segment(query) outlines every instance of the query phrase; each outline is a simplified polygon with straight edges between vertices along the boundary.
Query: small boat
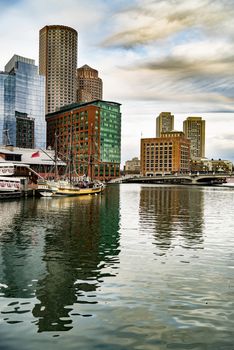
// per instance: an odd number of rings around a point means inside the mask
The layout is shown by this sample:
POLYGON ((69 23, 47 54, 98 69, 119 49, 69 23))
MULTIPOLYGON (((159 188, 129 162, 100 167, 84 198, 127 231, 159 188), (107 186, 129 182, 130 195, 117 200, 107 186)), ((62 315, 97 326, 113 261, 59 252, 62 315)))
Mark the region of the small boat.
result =
POLYGON ((37 184, 37 192, 38 192, 40 196, 45 197, 50 197, 54 195, 56 193, 57 189, 57 184, 53 181, 51 181, 43 179, 38 179, 37 184))
POLYGON ((21 186, 21 182, 19 178, 14 177, 0 176, 0 199, 14 198, 18 198, 22 196, 21 186))
POLYGON ((39 194, 43 197, 52 197, 53 193, 51 190, 51 192, 47 191, 41 191, 43 190, 39 191, 39 194))

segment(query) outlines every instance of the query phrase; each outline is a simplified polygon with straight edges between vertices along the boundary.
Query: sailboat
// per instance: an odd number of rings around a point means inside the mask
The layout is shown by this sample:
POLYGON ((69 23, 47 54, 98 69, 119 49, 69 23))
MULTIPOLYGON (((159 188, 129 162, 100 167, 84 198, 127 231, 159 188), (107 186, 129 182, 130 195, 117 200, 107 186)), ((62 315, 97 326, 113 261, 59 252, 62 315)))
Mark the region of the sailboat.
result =
POLYGON ((67 161, 67 167, 69 170, 66 175, 67 175, 65 180, 58 179, 58 175, 57 162, 58 158, 57 145, 57 135, 55 135, 55 157, 54 161, 55 165, 55 180, 50 181, 46 180, 43 182, 39 180, 39 192, 42 196, 46 197, 57 196, 75 196, 86 195, 99 194, 103 192, 104 188, 104 184, 99 181, 92 181, 93 169, 93 159, 92 155, 93 154, 89 155, 88 168, 88 178, 84 175, 79 177, 74 180, 72 176, 73 157, 70 146, 70 157, 67 161))

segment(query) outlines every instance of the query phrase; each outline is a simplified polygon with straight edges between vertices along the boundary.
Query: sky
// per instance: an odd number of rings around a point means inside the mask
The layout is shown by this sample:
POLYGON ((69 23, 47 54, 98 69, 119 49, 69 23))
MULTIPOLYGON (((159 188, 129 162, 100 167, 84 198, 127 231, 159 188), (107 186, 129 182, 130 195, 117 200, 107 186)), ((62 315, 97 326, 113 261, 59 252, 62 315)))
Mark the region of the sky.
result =
POLYGON ((4 70, 4 66, 14 54, 34 59, 38 65, 39 30, 46 25, 58 24, 70 26, 78 31, 78 67, 87 64, 98 70, 103 82, 104 91, 103 99, 121 103, 122 119, 122 165, 127 160, 140 155, 140 137, 155 137, 156 127, 156 118, 160 112, 169 111, 175 115, 175 130, 183 130, 183 121, 189 116, 199 116, 206 120, 206 157, 234 160, 234 0, 58 0, 0 0, 0 70, 4 70))

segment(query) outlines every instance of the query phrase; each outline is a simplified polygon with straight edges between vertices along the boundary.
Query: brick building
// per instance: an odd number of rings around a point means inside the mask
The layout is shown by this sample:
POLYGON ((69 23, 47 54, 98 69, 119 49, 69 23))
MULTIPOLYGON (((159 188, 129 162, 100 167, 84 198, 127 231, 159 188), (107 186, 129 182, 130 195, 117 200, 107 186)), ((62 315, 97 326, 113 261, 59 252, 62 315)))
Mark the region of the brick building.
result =
POLYGON ((51 113, 46 116, 47 126, 47 146, 54 147, 55 141, 55 133, 57 136, 58 153, 65 161, 69 159, 72 160, 74 170, 78 176, 85 174, 93 178, 103 180, 108 180, 119 176, 120 172, 121 132, 121 121, 120 104, 113 102, 97 100, 92 102, 77 104, 72 104, 59 109, 57 112, 51 113))
POLYGON ((165 174, 181 173, 185 173, 189 172, 190 164, 190 141, 186 139, 184 133, 176 131, 161 133, 161 137, 157 138, 147 138, 141 139, 141 174, 144 176, 150 175, 165 174))

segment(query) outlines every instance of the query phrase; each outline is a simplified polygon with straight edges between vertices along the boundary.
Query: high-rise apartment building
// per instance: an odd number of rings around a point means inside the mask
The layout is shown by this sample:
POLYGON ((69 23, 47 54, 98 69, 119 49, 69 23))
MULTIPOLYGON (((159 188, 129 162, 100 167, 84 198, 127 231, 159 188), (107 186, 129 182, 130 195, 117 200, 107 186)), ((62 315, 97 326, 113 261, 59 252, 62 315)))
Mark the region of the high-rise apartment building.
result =
POLYGON ((183 130, 185 134, 185 136, 191 140, 191 146, 190 150, 191 154, 191 158, 201 158, 205 157, 205 121, 204 119, 203 121, 201 117, 188 117, 183 123, 183 130))
POLYGON ((55 135, 57 135, 57 145, 59 154, 63 155, 62 159, 72 159, 77 175, 87 174, 93 178, 105 180, 120 176, 121 138, 121 116, 119 103, 99 100, 86 103, 74 104, 64 107, 57 111, 46 116, 47 126, 47 146, 55 147, 55 135), (89 173, 90 169, 89 163, 92 163, 92 174, 89 173))
POLYGON ((83 66, 77 69, 77 101, 80 102, 89 102, 93 100, 102 100, 102 93, 103 89, 102 80, 98 75, 98 71, 86 65, 83 66))
POLYGON ((161 134, 161 137, 157 138, 147 138, 141 139, 141 173, 143 176, 152 175, 163 174, 184 173, 188 172, 190 168, 190 141, 185 137, 184 132, 174 131, 172 132, 166 132, 161 134))
POLYGON ((5 72, 0 72, 0 144, 12 144, 13 146, 26 147, 38 147, 45 148, 46 144, 45 100, 45 77, 38 75, 38 68, 35 64, 34 60, 16 55, 15 54, 5 67, 5 72))
POLYGON ((70 27, 59 25, 44 26, 40 31, 39 46, 39 74, 46 76, 46 113, 51 113, 65 105, 76 102, 76 93, 77 89, 76 78, 77 56, 77 41, 78 36, 77 31, 70 27))
POLYGON ((161 112, 157 118, 156 119, 156 137, 160 137, 162 132, 169 132, 173 130, 174 128, 174 115, 173 115, 169 112, 161 112))

